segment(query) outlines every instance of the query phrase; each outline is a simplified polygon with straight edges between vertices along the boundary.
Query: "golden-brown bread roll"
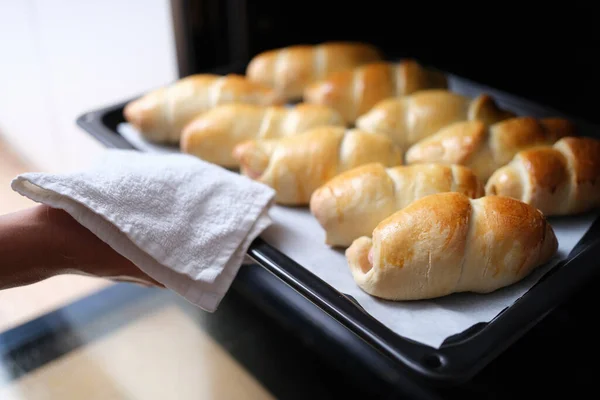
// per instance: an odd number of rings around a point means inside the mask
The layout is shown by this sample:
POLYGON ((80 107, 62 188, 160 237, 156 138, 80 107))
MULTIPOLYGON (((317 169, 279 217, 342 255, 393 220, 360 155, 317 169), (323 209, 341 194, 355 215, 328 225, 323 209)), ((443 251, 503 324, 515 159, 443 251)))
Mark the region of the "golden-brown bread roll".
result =
POLYGON ((250 81, 241 75, 231 74, 222 76, 213 74, 198 74, 183 78, 169 85, 153 90, 141 97, 128 103, 124 109, 124 116, 126 120, 142 133, 145 138, 151 141, 161 143, 177 143, 184 126, 197 116, 218 105, 236 102, 264 105, 272 105, 283 104, 283 100, 272 89, 250 81))
POLYGON ((305 89, 303 97, 305 102, 330 106, 340 112, 348 124, 354 124, 357 118, 368 111, 380 101, 387 98, 408 95, 420 90, 437 88, 444 89, 448 87, 447 79, 444 74, 424 67, 413 60, 404 60, 398 63, 384 62, 371 63, 331 74, 326 78, 312 84, 305 89))
POLYGON ((470 120, 480 120, 488 125, 510 118, 515 118, 516 114, 499 107, 491 96, 484 94, 471 98, 447 90, 437 89, 425 89, 406 96, 387 98, 377 103, 366 113, 360 116, 356 121, 356 127, 363 130, 385 134, 389 136, 394 142, 402 147, 407 148, 419 141, 435 133, 445 126, 454 122, 470 120))
POLYGON ((326 244, 333 246, 348 246, 360 236, 370 236, 373 230, 379 222, 418 199, 431 194, 450 191, 462 193, 471 198, 477 198, 484 195, 484 185, 468 167, 456 165, 422 164, 407 166, 386 167, 380 163, 372 163, 349 170, 338 175, 316 190, 311 197, 310 210, 326 232, 326 244))
POLYGON ((325 106, 306 104, 299 104, 291 107, 281 106, 262 106, 250 104, 234 103, 219 106, 204 113, 186 125, 183 131, 180 143, 180 147, 183 152, 194 155, 206 161, 230 168, 240 167, 237 161, 233 156, 232 151, 237 144, 250 139, 263 139, 283 137, 301 133, 311 128, 323 125, 336 126, 344 126, 344 122, 341 116, 336 111, 325 106))
POLYGON ((238 160, 242 174, 270 186, 276 191, 275 200, 278 204, 291 205, 307 205, 314 190, 338 174, 364 164, 379 162, 386 166, 402 165, 402 151, 387 136, 369 133, 354 129, 349 130, 338 126, 323 126, 308 130, 301 134, 277 139, 250 140, 239 144, 234 150, 234 157, 238 160))
POLYGON ((363 64, 382 60, 382 55, 377 48, 369 44, 357 42, 327 42, 316 45, 295 45, 263 52, 255 56, 248 65, 246 75, 250 80, 273 88, 287 100, 296 100, 301 98, 304 90, 309 84, 325 78, 332 73, 355 67, 363 64))
POLYGON ((494 172, 486 184, 486 193, 490 195, 508 196, 529 204, 537 208, 547 216, 558 215, 568 215, 586 212, 600 206, 600 140, 589 138, 566 137, 559 140, 552 146, 541 146, 520 152, 516 155, 510 163, 494 172))
POLYGON ((496 169, 506 164, 520 151, 539 145, 553 144, 562 137, 575 135, 576 127, 569 120, 557 118, 550 118, 538 119, 531 117, 516 117, 487 126, 481 121, 463 121, 450 124, 434 134, 418 142, 409 148, 405 155, 407 165, 428 162, 466 165, 474 171, 481 181, 485 183, 496 169))
POLYGON ((355 240, 345 252, 350 270, 357 285, 367 293, 380 298, 398 301, 428 299, 461 292, 488 293, 520 281, 538 267, 549 261, 558 250, 558 241, 552 228, 540 211, 531 206, 508 197, 490 196, 472 199, 460 193, 447 192, 431 195, 418 200, 382 221, 374 230, 371 238, 363 236, 355 240))

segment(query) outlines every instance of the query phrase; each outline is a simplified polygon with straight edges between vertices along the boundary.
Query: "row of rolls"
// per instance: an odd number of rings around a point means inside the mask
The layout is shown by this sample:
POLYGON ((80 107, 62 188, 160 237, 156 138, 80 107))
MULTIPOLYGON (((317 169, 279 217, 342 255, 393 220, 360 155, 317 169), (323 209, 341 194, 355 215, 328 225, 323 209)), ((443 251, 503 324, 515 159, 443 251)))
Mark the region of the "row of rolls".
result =
POLYGON ((488 293, 519 281, 557 254, 558 239, 546 217, 581 214, 600 207, 600 140, 580 135, 574 122, 564 118, 539 118, 516 114, 499 106, 493 97, 485 93, 472 98, 449 90, 447 75, 411 59, 387 62, 379 49, 369 44, 357 42, 327 42, 313 45, 295 45, 259 53, 249 62, 245 74, 193 74, 127 103, 123 117, 149 141, 180 147, 181 151, 226 168, 237 169, 243 175, 272 187, 276 193, 275 200, 279 205, 308 208, 325 232, 326 246, 344 248, 350 271, 357 285, 370 295, 393 301, 428 299, 460 292, 488 293))

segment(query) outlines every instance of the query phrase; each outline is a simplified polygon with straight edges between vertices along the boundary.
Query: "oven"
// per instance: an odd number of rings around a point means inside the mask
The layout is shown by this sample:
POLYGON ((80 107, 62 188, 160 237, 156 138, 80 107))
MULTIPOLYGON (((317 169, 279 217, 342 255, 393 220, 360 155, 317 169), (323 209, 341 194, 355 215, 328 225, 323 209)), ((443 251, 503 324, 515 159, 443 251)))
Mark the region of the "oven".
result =
MULTIPOLYGON (((503 105, 523 113, 565 116, 583 126, 587 135, 600 137, 600 118, 594 100, 600 85, 593 58, 600 44, 600 38, 590 18, 593 14, 592 6, 574 6, 567 9, 527 10, 524 5, 481 4, 477 7, 431 2, 408 3, 371 0, 363 3, 310 1, 296 2, 228 0, 203 1, 173 0, 171 8, 180 78, 206 72, 243 74, 251 58, 264 51, 299 44, 315 44, 338 40, 367 42, 378 47, 389 61, 410 58, 454 76, 465 94, 490 93, 503 105)), ((432 348, 401 337, 374 319, 347 293, 340 292, 303 267, 298 259, 278 249, 262 238, 253 243, 248 254, 255 262, 243 266, 233 287, 293 331, 355 379, 363 379, 366 385, 377 385, 381 381, 418 395, 430 395, 430 387, 461 387, 472 395, 484 395, 494 382, 500 386, 503 379, 541 384, 550 377, 560 379, 555 367, 543 366, 550 355, 555 359, 578 364, 573 369, 587 377, 590 373, 576 353, 589 351, 591 331, 588 313, 598 286, 597 274, 600 251, 600 223, 595 221, 565 259, 516 302, 505 308, 491 321, 474 325, 459 334, 447 338, 440 348, 432 348), (538 380, 526 375, 530 369, 545 370, 538 380)), ((143 150, 121 134, 118 127, 123 121, 123 108, 129 99, 121 103, 92 110, 78 119, 79 125, 107 146, 143 150)))

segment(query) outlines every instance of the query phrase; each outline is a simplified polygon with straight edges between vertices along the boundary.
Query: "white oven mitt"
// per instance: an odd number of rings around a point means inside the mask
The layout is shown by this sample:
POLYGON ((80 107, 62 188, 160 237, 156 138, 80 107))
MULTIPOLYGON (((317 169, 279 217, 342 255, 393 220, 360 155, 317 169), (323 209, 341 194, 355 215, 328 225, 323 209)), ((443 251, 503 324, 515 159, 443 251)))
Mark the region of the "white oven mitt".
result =
POLYGON ((243 261, 249 245, 271 222, 267 212, 274 199, 274 189, 235 173, 186 154, 154 154, 125 150, 108 150, 97 163, 82 171, 58 174, 44 173, 26 173, 14 178, 12 188, 23 196, 55 208, 63 209, 84 226, 122 255, 130 260, 148 275, 194 304, 209 312, 215 311, 231 284, 243 261))

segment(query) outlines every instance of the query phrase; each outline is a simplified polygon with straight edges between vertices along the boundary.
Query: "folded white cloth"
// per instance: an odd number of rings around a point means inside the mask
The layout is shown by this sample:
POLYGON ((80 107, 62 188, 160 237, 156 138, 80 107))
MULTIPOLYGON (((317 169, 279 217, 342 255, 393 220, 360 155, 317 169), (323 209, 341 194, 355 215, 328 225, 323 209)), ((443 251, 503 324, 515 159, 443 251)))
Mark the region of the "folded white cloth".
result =
POLYGON ((150 276, 200 308, 212 312, 216 310, 242 264, 249 244, 272 223, 267 211, 274 200, 274 191, 269 187, 222 168, 185 154, 153 154, 124 150, 109 150, 95 163, 81 171, 56 174, 48 173, 27 173, 17 176, 12 182, 12 189, 33 200, 67 212, 80 223, 150 276))

